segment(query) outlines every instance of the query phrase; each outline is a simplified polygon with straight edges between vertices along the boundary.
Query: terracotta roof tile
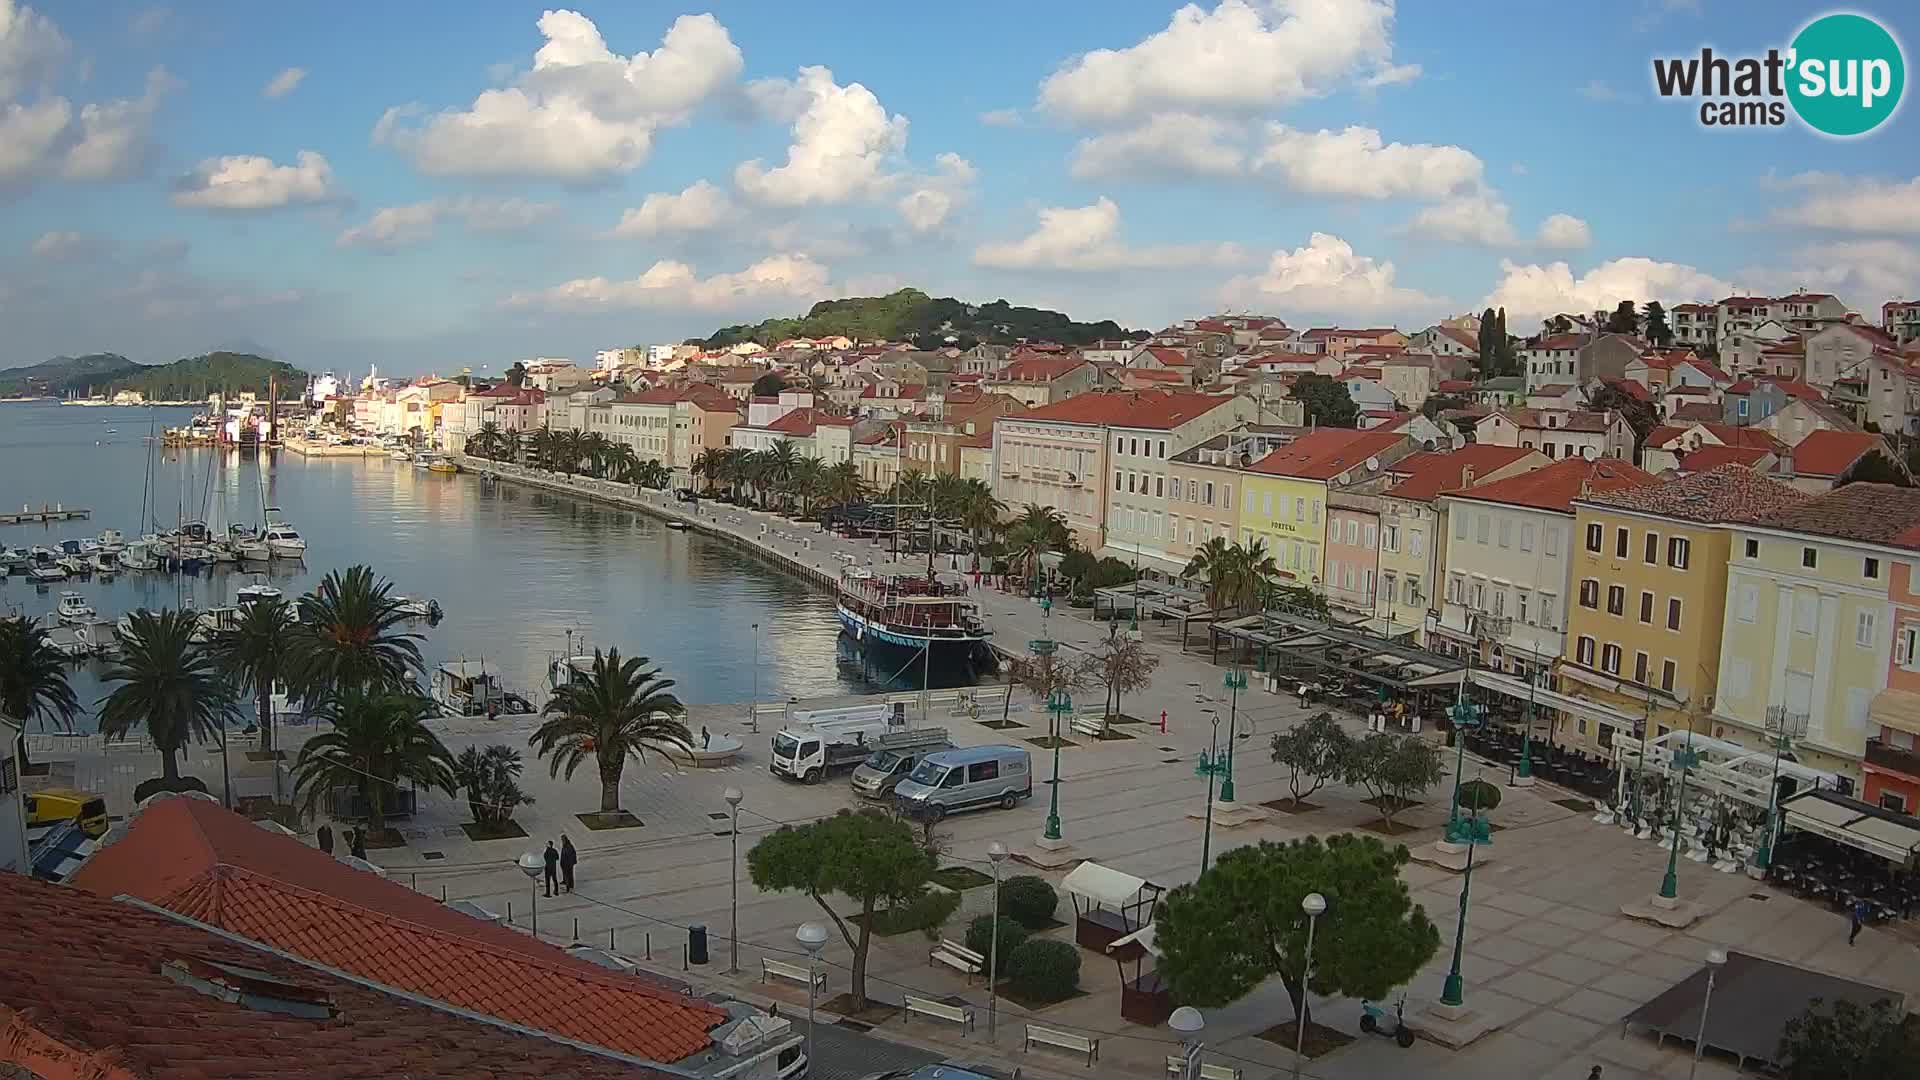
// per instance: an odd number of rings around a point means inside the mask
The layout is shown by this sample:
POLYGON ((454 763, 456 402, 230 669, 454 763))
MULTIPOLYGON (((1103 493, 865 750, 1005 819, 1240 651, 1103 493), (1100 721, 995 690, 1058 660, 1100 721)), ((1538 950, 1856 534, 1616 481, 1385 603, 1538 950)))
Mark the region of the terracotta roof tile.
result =
POLYGON ((1594 494, 1579 501, 1702 523, 1743 523, 1799 505, 1811 498, 1809 494, 1755 473, 1742 464, 1728 463, 1687 476, 1650 485, 1594 494))
POLYGON ((1023 414, 1023 420, 1138 428, 1170 429, 1232 402, 1232 397, 1189 392, 1144 389, 1080 394, 1023 414))
POLYGON ((1773 452, 1764 448, 1715 445, 1704 445, 1678 459, 1678 469, 1689 473, 1706 471, 1729 463, 1748 468, 1752 467, 1768 457, 1773 452))
POLYGON ((1793 471, 1798 475, 1837 477, 1855 464, 1864 455, 1884 445, 1880 436, 1867 432, 1820 429, 1810 433, 1792 448, 1791 457, 1793 471))
POLYGON ((1380 453, 1405 441, 1408 437, 1401 432, 1321 428, 1269 454, 1251 466, 1251 472, 1293 478, 1327 480, 1341 475, 1380 453))
POLYGON ((1590 461, 1580 458, 1567 458, 1544 468, 1454 493, 1451 497, 1471 499, 1568 513, 1574 500, 1595 493, 1654 483, 1655 477, 1623 461, 1605 458, 1590 461))
POLYGON ((1778 388, 1788 396, 1817 402, 1825 400, 1825 396, 1819 389, 1801 381, 1779 378, 1747 378, 1736 382, 1725 391, 1729 394, 1744 395, 1751 394, 1759 385, 1770 384, 1778 388))
POLYGON ((10 1034, 0 1060, 57 1076, 61 1066, 104 1077, 173 1080, 449 1078, 464 1080, 666 1078, 666 1073, 424 1005, 374 987, 350 981, 123 902, 10 874, 0 875, 0 923, 33 929, 0 939, 0 1023, 10 1034), (171 963, 201 977, 231 978, 211 964, 246 970, 288 994, 332 1006, 330 1019, 313 1019, 271 1013, 200 992, 168 977, 162 969, 171 963))
POLYGON ((1864 542, 1886 544, 1911 550, 1920 550, 1920 489, 1873 483, 1855 483, 1817 496, 1795 506, 1760 517, 1754 524, 1771 528, 1864 542))
POLYGON ((512 929, 466 916, 404 886, 353 868, 289 837, 272 834, 213 804, 187 797, 153 802, 129 821, 125 835, 98 851, 72 878, 72 885, 102 895, 130 895, 340 970, 511 1022, 657 1061, 673 1062, 707 1047, 707 1031, 725 1019, 717 1009, 641 978, 609 971, 512 929))
POLYGON ((1760 448, 1772 451, 1782 450, 1786 447, 1779 439, 1764 429, 1720 422, 1696 422, 1682 425, 1667 424, 1656 427, 1648 434, 1645 445, 1658 448, 1671 448, 1690 432, 1700 429, 1722 445, 1760 448))
POLYGON ((1087 360, 1076 354, 1062 355, 1036 355, 1024 356, 1009 363, 994 376, 994 381, 1037 382, 1048 382, 1061 377, 1086 364, 1087 360))
POLYGON ((1719 404, 1707 402, 1689 402, 1673 407, 1668 419, 1684 424, 1713 422, 1720 422, 1724 416, 1723 408, 1719 404))
POLYGON ((1531 455, 1540 456, 1543 465, 1546 459, 1532 448, 1495 446, 1490 444, 1470 444, 1453 451, 1415 454, 1392 466, 1393 471, 1406 477, 1384 493, 1388 496, 1421 501, 1430 501, 1439 494, 1468 486, 1464 480, 1469 470, 1478 478, 1509 466, 1531 455))

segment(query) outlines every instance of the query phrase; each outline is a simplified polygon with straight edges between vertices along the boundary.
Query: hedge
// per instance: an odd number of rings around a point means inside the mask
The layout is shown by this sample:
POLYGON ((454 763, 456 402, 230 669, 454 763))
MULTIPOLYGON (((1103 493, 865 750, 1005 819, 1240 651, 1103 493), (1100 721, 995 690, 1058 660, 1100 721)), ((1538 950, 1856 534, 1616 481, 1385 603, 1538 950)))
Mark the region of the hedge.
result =
POLYGON ((1054 926, 1053 916, 1058 904, 1058 895, 1052 886, 1042 878, 1030 875, 1019 875, 1008 879, 1000 886, 999 903, 1003 914, 1031 930, 1042 930, 1054 926))
MULTIPOLYGON (((1010 956, 1013 950, 1026 941, 1029 935, 1027 929, 1015 921, 1003 916, 999 920, 998 942, 999 956, 995 970, 1001 972, 1009 970, 1010 956)), ((992 934, 995 920, 991 914, 981 914, 970 921, 965 934, 965 946, 983 956, 988 955, 993 946, 992 934)))
POLYGON ((1078 948, 1067 942, 1044 938, 1030 938, 1012 951, 1007 967, 1009 982, 1014 993, 1034 1003, 1051 1003, 1072 997, 1078 990, 1081 960, 1078 948))
POLYGON ((1501 804, 1502 792, 1498 786, 1483 780, 1477 779, 1461 783, 1459 790, 1460 807, 1470 810, 1477 809, 1483 812, 1495 809, 1501 804))

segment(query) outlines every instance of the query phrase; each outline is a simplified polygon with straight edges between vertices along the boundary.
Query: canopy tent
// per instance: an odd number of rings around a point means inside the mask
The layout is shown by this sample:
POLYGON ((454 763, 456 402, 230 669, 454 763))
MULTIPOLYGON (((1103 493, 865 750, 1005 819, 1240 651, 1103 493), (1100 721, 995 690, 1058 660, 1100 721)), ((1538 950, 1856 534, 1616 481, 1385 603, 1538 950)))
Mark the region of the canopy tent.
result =
POLYGON ((1093 617, 1098 622, 1104 604, 1108 618, 1116 618, 1123 610, 1136 617, 1157 616, 1180 621, 1183 649, 1192 623, 1196 621, 1213 622, 1220 614, 1208 606, 1205 594, 1178 584, 1141 579, 1133 583, 1104 587, 1095 591, 1093 598, 1093 617))
POLYGON ((1834 792, 1816 789, 1795 795, 1781 802, 1785 827, 1817 834, 1835 842, 1870 853, 1902 867, 1912 867, 1916 853, 1920 853, 1920 825, 1913 819, 1834 792))
POLYGON ((1148 924, 1111 942, 1105 949, 1115 960, 1119 972, 1122 990, 1121 1015, 1124 1020, 1150 1027, 1163 1026, 1173 1008, 1171 993, 1156 971, 1143 971, 1144 960, 1149 954, 1157 958, 1161 955, 1156 946, 1155 923, 1148 924), (1132 977, 1127 976, 1129 964, 1132 968, 1132 977))
POLYGON ((1782 756, 1776 765, 1771 751, 1745 747, 1733 742, 1681 730, 1658 736, 1647 743, 1648 750, 1643 767, 1640 757, 1641 742, 1628 734, 1616 733, 1611 746, 1619 766, 1620 802, 1625 802, 1625 787, 1635 769, 1643 768, 1658 772, 1672 772, 1672 750, 1689 749, 1700 756, 1700 763, 1689 773, 1688 790, 1718 794, 1763 809, 1772 803, 1770 784, 1777 770, 1782 790, 1808 789, 1834 793, 1842 783, 1840 775, 1807 766, 1782 756))
POLYGON ((1083 862, 1063 880, 1062 886, 1073 899, 1076 915, 1076 942, 1086 948, 1103 950, 1117 940, 1151 924, 1159 896, 1165 891, 1162 887, 1135 876, 1090 862, 1083 862))
POLYGON ((1408 644, 1400 636, 1412 628, 1401 623, 1388 626, 1385 634, 1370 632, 1370 620, 1347 623, 1284 611, 1271 611, 1210 625, 1210 647, 1215 663, 1223 642, 1236 653, 1244 649, 1256 653, 1259 667, 1281 677, 1341 675, 1365 686, 1368 690, 1404 693, 1420 689, 1457 685, 1465 662, 1408 644))
POLYGON ((1704 1035, 1704 1047, 1736 1057, 1742 1071, 1749 1062, 1767 1066, 1778 1065, 1781 1036, 1788 1022, 1804 1014, 1816 999, 1831 1004, 1843 1000, 1864 1006, 1885 998, 1904 1013, 1903 993, 1730 950, 1722 970, 1715 975, 1711 1001, 1706 998, 1707 971, 1705 967, 1625 1016, 1622 1029, 1644 1028, 1662 1043, 1670 1036, 1685 1045, 1704 1035))

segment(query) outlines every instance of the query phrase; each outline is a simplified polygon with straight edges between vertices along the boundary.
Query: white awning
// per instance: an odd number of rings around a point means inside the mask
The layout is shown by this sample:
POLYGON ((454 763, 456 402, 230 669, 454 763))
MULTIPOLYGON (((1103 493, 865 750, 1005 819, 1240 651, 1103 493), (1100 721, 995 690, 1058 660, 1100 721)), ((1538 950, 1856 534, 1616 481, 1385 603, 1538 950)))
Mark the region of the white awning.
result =
POLYGON ((1809 791, 1781 802, 1786 826, 1814 833, 1904 866, 1912 863, 1916 851, 1920 851, 1920 823, 1910 825, 1867 804, 1822 791, 1809 791))
POLYGON ((1111 953, 1127 945, 1136 943, 1148 952, 1156 956, 1161 955, 1156 946, 1155 924, 1149 923, 1138 930, 1117 939, 1106 947, 1106 952, 1111 953))
POLYGON ((1895 689, 1887 689, 1879 692, 1870 702, 1868 716, 1872 723, 1909 733, 1920 733, 1920 693, 1895 689))
POLYGON ((1109 907, 1124 907, 1135 903, 1141 890, 1147 883, 1143 879, 1090 862, 1083 862, 1063 879, 1062 886, 1066 891, 1109 907))

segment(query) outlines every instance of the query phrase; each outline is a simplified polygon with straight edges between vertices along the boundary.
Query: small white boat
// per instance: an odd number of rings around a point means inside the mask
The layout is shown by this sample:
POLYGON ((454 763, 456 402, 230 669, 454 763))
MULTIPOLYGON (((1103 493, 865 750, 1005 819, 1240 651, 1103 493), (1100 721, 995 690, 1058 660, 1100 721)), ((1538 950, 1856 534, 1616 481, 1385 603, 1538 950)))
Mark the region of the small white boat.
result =
POLYGON ((100 551, 95 553, 91 562, 92 571, 97 574, 113 574, 120 569, 117 552, 111 551, 104 548, 100 551))
POLYGON ((406 461, 411 460, 412 455, 403 449, 395 449, 390 452, 390 458, 399 461, 406 461))
POLYGON ((50 582, 63 580, 68 576, 66 570, 52 561, 47 562, 35 561, 28 566, 26 575, 36 582, 50 582))
POLYGON ((398 613, 410 618, 436 620, 442 617, 443 609, 436 599, 416 599, 404 596, 395 596, 398 613))
POLYGON ((282 522, 269 527, 266 533, 265 542, 272 557, 298 560, 304 557, 307 547, 307 542, 290 524, 282 522))
POLYGON ((216 564, 232 564, 238 561, 238 555, 235 549, 225 541, 214 541, 207 545, 207 549, 212 562, 216 564))
POLYGON ((126 542, 124 535, 118 530, 108 529, 99 533, 96 539, 99 549, 110 552, 116 552, 124 547, 126 542))
POLYGON ((205 609, 197 613, 195 629, 190 636, 192 641, 204 643, 217 634, 234 629, 238 624, 241 612, 237 607, 224 606, 205 609))
POLYGON ((55 561, 56 565, 65 571, 68 576, 85 576, 91 573, 92 567, 91 559, 76 555, 66 555, 55 561))
POLYGON ((77 625, 91 623, 97 618, 97 612, 81 593, 71 591, 61 592, 56 610, 57 617, 62 624, 77 625))
POLYGON ((160 564, 160 558, 156 550, 156 542, 144 539, 127 544, 118 554, 117 561, 122 568, 137 571, 149 571, 157 569, 160 564))
POLYGON ((266 540, 258 538, 251 538, 235 542, 234 548, 240 560, 244 562, 267 562, 272 558, 272 552, 266 540))
POLYGON ((257 577, 255 581, 236 590, 236 604, 242 609, 258 601, 282 599, 284 595, 281 590, 266 583, 264 579, 257 577))

